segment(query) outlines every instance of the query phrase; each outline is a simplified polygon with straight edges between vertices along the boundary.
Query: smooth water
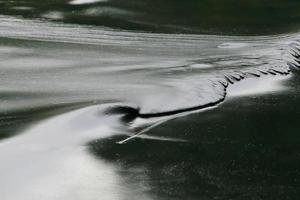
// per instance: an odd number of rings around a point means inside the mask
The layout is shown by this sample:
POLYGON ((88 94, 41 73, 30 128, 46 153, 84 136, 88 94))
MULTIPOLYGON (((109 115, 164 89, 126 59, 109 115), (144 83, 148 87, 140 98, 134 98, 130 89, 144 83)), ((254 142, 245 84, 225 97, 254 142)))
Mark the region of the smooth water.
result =
POLYGON ((146 199, 297 199, 299 195, 299 151, 298 121, 299 79, 297 70, 299 65, 298 1, 204 1, 156 1, 110 0, 32 1, 0 1, 0 200, 27 200, 146 199))

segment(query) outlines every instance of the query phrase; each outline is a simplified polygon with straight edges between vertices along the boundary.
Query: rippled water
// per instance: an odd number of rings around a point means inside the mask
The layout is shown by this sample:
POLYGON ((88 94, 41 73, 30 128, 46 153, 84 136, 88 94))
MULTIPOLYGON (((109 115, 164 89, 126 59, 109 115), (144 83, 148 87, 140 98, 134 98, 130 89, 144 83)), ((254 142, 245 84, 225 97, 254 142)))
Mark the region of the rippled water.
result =
POLYGON ((67 199, 281 199, 285 197, 295 199, 299 193, 299 140, 297 119, 299 115, 297 102, 299 97, 297 69, 299 65, 298 1, 275 1, 271 3, 258 1, 244 1, 240 3, 233 1, 166 1, 100 0, 46 1, 42 2, 32 1, 0 1, 0 132, 0 200, 67 199))

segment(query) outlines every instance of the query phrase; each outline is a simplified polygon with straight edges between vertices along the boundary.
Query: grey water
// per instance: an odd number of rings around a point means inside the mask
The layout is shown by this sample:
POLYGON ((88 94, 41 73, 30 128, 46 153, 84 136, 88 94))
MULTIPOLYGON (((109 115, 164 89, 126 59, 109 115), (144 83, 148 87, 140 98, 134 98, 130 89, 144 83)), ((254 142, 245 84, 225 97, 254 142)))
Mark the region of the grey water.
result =
POLYGON ((155 199, 297 199, 300 192, 299 155, 299 74, 299 26, 298 1, 204 1, 159 1, 109 0, 31 1, 0 1, 0 200, 42 200, 155 199))

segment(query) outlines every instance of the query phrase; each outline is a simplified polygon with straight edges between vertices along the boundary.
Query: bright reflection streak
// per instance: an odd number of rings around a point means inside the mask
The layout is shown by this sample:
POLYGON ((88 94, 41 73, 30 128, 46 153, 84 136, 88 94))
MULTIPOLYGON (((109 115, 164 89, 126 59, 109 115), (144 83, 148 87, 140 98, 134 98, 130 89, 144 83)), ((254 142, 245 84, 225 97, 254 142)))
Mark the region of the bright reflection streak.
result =
POLYGON ((70 2, 70 4, 75 5, 87 4, 99 2, 105 2, 108 0, 74 0, 70 2))

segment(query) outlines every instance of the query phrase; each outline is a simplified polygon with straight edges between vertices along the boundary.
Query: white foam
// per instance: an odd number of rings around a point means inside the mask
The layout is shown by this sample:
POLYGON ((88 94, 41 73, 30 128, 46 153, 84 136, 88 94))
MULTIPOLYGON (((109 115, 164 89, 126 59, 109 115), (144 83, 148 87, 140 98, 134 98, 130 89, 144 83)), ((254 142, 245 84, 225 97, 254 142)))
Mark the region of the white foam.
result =
POLYGON ((148 199, 147 197, 133 191, 127 192, 131 189, 122 183, 122 178, 118 175, 116 167, 99 159, 95 159, 88 153, 84 143, 95 139, 110 136, 116 133, 113 129, 113 120, 118 118, 116 115, 110 116, 101 115, 101 110, 98 105, 82 109, 64 114, 42 122, 30 128, 21 135, 0 142, 0 186, 1 200, 55 200, 71 199, 75 200, 92 199, 98 199, 100 195, 102 199, 132 199, 126 195, 137 197, 135 199, 148 199))
POLYGON ((286 80, 292 76, 288 75, 290 76, 278 76, 269 75, 261 78, 248 78, 239 82, 234 83, 234 84, 229 86, 227 91, 228 93, 228 97, 240 96, 244 96, 258 94, 263 94, 281 91, 287 88, 281 83, 285 80, 286 80))

